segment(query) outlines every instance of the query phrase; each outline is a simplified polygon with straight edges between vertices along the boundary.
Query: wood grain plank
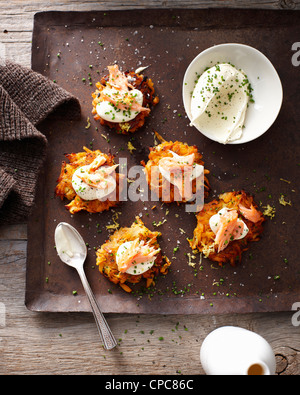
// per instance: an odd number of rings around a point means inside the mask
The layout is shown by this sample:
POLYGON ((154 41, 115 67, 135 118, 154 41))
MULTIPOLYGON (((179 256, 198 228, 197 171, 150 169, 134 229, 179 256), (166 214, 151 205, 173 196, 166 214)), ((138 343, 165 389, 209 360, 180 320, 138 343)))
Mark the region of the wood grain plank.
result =
POLYGON ((18 225, 0 226, 0 240, 27 240, 27 225, 25 224, 22 224, 18 225))
POLYGON ((167 0, 163 1, 157 0, 143 0, 139 1, 135 0, 129 0, 125 1, 121 0, 106 1, 88 0, 74 0, 70 2, 66 0, 53 0, 49 2, 41 0, 35 0, 27 1, 25 5, 23 0, 12 0, 8 2, 1 0, 0 5, 12 10, 14 9, 14 13, 18 14, 23 11, 26 12, 30 12, 38 8, 40 9, 73 10, 78 9, 82 10, 103 9, 121 9, 144 8, 180 8, 178 7, 188 8, 226 7, 247 8, 268 8, 279 9, 288 7, 293 9, 299 5, 299 0, 216 0, 183 0, 167 0))
POLYGON ((299 329, 291 324, 292 312, 285 313, 205 316, 199 315, 187 316, 181 315, 161 316, 158 325, 157 316, 119 315, 113 314, 107 315, 107 319, 119 343, 118 347, 111 352, 105 351, 101 346, 95 323, 91 314, 32 313, 27 311, 23 303, 24 297, 26 249, 26 241, 8 242, 1 241, 0 250, 4 252, 0 261, 0 303, 5 305, 7 326, 0 328, 0 372, 6 374, 106 374, 117 373, 126 375, 135 374, 204 374, 199 359, 201 343, 209 332, 223 325, 235 325, 254 331, 266 338, 273 348, 278 362, 278 374, 299 374, 300 350, 299 329))

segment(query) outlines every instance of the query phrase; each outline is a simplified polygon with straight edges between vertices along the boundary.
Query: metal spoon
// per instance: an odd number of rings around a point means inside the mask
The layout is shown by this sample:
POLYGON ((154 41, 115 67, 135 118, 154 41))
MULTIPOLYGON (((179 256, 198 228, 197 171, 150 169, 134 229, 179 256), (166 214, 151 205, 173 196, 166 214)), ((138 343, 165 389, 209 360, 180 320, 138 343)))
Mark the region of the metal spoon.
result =
POLYGON ((63 262, 76 269, 79 275, 91 306, 92 310, 97 326, 99 333, 105 349, 109 350, 114 348, 117 344, 115 339, 102 313, 86 277, 83 266, 87 255, 87 248, 85 243, 78 231, 68 223, 61 222, 57 226, 55 232, 55 244, 58 255, 63 262))

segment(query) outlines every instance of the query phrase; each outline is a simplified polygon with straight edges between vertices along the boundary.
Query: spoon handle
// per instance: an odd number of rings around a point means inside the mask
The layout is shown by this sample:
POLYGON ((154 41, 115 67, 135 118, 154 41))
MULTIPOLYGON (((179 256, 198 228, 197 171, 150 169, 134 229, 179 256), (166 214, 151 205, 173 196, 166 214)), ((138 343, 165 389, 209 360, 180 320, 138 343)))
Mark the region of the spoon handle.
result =
POLYGON ((78 273, 80 277, 85 291, 89 300, 92 310, 97 326, 99 333, 105 349, 110 350, 117 346, 117 343, 102 313, 94 295, 90 287, 83 268, 77 268, 78 273))

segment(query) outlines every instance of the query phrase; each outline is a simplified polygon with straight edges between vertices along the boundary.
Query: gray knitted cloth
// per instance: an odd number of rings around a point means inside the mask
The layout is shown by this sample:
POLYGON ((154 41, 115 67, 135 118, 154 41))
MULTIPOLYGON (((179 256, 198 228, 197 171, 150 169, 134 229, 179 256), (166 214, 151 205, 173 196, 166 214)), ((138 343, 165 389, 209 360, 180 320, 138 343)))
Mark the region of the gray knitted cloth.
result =
POLYGON ((38 124, 43 121, 53 112, 64 106, 64 116, 71 119, 80 118, 80 107, 79 100, 51 81, 38 73, 9 61, 0 60, 0 224, 25 222, 29 215, 34 202, 37 179, 46 156, 47 142, 45 137, 38 129, 38 124))

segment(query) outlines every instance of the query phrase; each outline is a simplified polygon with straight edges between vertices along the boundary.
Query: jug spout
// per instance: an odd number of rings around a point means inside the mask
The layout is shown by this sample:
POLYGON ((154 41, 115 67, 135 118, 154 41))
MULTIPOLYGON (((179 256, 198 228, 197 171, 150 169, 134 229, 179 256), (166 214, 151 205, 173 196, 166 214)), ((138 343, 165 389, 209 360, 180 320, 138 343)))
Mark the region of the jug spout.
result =
POLYGON ((267 364, 262 361, 256 361, 258 362, 251 363, 246 370, 246 371, 245 375, 249 375, 250 376, 254 375, 258 376, 267 375, 271 375, 270 369, 269 368, 267 364))

